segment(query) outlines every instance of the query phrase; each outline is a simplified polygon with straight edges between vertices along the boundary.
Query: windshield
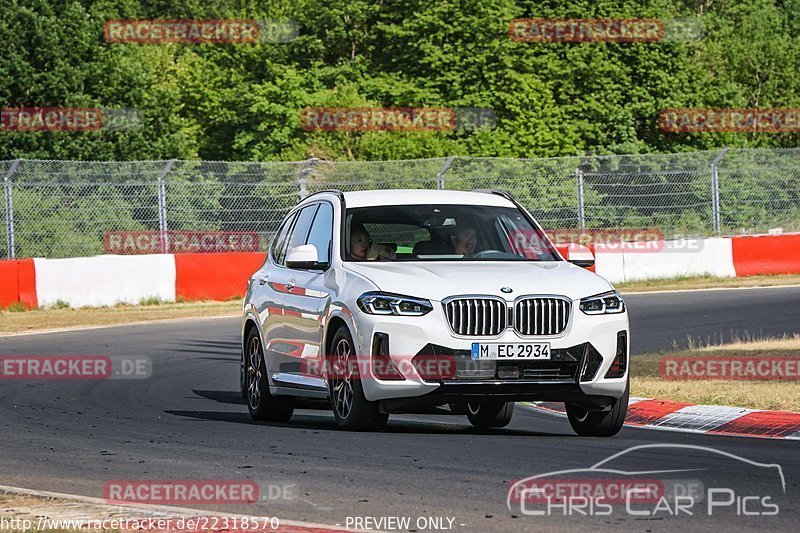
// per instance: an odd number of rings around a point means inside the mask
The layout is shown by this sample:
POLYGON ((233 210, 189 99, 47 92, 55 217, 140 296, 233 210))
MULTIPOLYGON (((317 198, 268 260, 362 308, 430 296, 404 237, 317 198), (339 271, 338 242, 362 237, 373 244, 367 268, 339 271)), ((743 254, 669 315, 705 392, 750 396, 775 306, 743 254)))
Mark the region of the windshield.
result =
POLYGON ((344 241, 345 261, 553 261, 560 260, 553 246, 540 229, 532 224, 522 212, 515 208, 467 205, 427 205, 412 205, 380 206, 347 209, 344 241))

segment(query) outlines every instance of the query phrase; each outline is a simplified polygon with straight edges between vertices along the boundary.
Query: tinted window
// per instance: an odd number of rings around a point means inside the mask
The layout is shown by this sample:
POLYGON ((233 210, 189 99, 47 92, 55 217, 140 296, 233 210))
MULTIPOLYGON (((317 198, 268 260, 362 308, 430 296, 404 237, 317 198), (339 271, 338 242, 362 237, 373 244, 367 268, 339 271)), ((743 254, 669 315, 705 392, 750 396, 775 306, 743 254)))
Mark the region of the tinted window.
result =
POLYGON ((469 260, 492 261, 558 261, 556 250, 545 234, 526 217, 522 211, 512 207, 447 204, 443 205, 425 204, 421 205, 393 205, 346 209, 346 215, 349 225, 344 237, 346 244, 352 245, 351 240, 360 244, 365 236, 370 245, 366 258, 357 259, 348 246, 348 260, 419 261, 458 261, 469 260), (357 233, 353 238, 354 227, 357 233))
POLYGON ((313 244, 317 249, 320 262, 328 263, 330 259, 329 257, 330 243, 332 238, 333 210, 331 205, 326 203, 321 203, 313 222, 307 242, 307 244, 313 244))
POLYGON ((319 204, 315 204, 304 208, 300 211, 295 224, 288 241, 286 251, 306 243, 306 242, 313 219, 319 204))
POLYGON ((287 238, 293 222, 296 217, 296 213, 286 219, 276 235, 272 245, 272 256, 274 261, 279 264, 282 264, 284 254, 286 247, 285 247, 287 238))

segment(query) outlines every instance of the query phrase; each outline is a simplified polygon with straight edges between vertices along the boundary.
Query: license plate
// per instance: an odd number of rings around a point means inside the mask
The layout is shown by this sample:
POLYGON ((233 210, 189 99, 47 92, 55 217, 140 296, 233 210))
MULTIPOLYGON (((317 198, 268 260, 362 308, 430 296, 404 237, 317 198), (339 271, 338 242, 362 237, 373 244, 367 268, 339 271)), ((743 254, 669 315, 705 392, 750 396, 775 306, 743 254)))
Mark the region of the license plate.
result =
POLYGON ((550 343, 473 343, 471 355, 472 360, 547 360, 551 359, 550 343))

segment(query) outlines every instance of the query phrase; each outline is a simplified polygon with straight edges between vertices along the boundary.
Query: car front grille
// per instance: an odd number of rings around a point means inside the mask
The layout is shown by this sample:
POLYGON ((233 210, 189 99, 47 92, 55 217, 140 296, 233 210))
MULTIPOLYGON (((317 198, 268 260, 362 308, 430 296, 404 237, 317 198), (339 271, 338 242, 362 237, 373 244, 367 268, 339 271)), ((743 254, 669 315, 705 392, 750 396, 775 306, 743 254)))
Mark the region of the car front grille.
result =
POLYGON ((522 335, 530 336, 549 335, 557 335, 563 333, 567 326, 570 317, 571 303, 565 299, 548 297, 534 297, 516 301, 514 312, 514 329, 522 335))
POLYGON ((506 329, 507 304, 503 300, 487 298, 458 298, 446 302, 444 306, 447 319, 452 330, 455 334, 465 336, 497 336, 506 329))

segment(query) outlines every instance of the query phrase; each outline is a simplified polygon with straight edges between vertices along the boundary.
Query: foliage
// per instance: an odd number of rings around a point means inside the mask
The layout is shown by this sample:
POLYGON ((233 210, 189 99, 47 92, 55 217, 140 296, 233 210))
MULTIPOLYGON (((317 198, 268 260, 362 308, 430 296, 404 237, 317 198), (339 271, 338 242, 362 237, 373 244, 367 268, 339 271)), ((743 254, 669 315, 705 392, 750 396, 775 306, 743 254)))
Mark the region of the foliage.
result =
POLYGON ((719 2, 604 0, 552 1, 473 0, 461 3, 433 0, 273 0, 266 3, 250 0, 209 4, 195 0, 172 2, 148 0, 1 0, 0 36, 6 51, 0 58, 0 105, 23 106, 134 108, 142 110, 143 127, 130 131, 68 132, 0 132, 0 145, 6 158, 117 159, 303 160, 311 154, 331 160, 440 157, 450 155, 528 157, 620 153, 668 152, 720 147, 784 147, 797 145, 797 133, 664 133, 657 128, 659 111, 671 107, 800 107, 800 0, 719 2), (499 119, 494 130, 435 132, 307 132, 300 127, 300 109, 310 106, 344 107, 365 106, 490 107, 499 119), (289 42, 262 42, 246 44, 112 44, 104 41, 103 22, 120 18, 241 18, 296 21, 300 35, 289 42), (508 37, 508 21, 525 17, 583 18, 606 17, 689 19, 702 22, 706 33, 701 40, 668 40, 652 43, 522 43, 508 37))

